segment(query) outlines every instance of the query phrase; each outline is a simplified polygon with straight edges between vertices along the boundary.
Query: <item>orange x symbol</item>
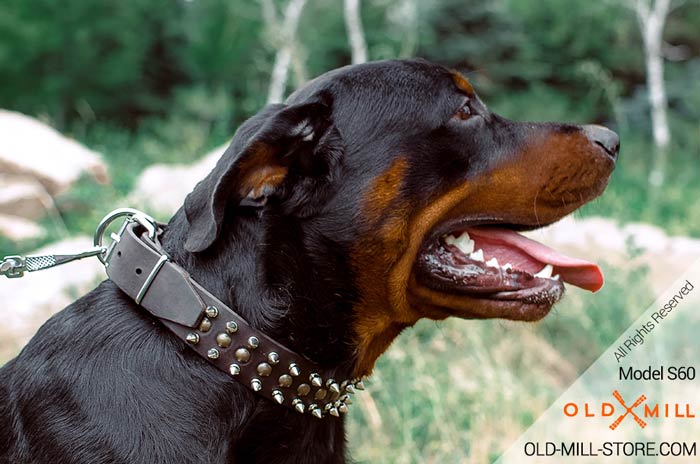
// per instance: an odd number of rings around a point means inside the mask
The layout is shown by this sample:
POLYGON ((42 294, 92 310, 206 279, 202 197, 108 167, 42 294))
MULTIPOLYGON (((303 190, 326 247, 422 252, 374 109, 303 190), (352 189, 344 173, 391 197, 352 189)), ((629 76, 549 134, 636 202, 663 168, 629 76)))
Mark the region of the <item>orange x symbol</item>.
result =
POLYGON ((618 401, 625 409, 625 413, 621 415, 609 426, 611 430, 615 430, 617 427, 628 414, 631 414, 636 422, 642 429, 646 427, 646 422, 641 419, 633 410, 640 405, 647 399, 645 395, 641 395, 629 408, 625 403, 622 397, 618 391, 614 389, 613 395, 618 401))

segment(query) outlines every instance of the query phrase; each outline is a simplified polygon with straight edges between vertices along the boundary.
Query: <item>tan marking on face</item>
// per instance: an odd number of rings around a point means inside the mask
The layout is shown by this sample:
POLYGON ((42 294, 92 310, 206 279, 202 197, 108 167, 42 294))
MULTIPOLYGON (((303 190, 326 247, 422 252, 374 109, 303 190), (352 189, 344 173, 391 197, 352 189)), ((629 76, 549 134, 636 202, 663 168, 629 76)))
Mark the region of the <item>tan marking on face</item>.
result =
POLYGON ((473 88, 471 84, 467 78, 460 73, 456 71, 452 71, 452 78, 456 86, 467 94, 472 95, 475 93, 473 88))
POLYGON ((387 214, 387 210, 396 199, 400 193, 401 186, 408 167, 408 162, 404 156, 396 159, 386 171, 372 181, 370 188, 364 198, 363 205, 363 214, 370 223, 375 223, 380 220, 387 214))
POLYGON ((370 228, 352 255, 356 264, 361 301, 356 307, 355 331, 357 339, 355 376, 369 375, 378 357, 384 352, 403 329, 425 317, 437 320, 453 315, 464 317, 507 317, 507 315, 490 313, 488 306, 475 299, 454 297, 420 289, 412 273, 414 262, 427 235, 439 224, 454 218, 494 218, 522 224, 552 223, 601 193, 607 181, 612 162, 601 156, 591 156, 595 149, 583 134, 548 133, 544 136, 533 136, 531 143, 512 155, 502 164, 474 179, 460 184, 437 196, 421 209, 413 209, 405 202, 387 209, 378 227, 370 228))
POLYGON ((288 168, 281 165, 274 150, 266 144, 260 143, 255 143, 245 152, 238 168, 240 173, 239 190, 240 197, 250 196, 254 198, 260 197, 267 190, 273 189, 283 182, 288 172, 288 168))

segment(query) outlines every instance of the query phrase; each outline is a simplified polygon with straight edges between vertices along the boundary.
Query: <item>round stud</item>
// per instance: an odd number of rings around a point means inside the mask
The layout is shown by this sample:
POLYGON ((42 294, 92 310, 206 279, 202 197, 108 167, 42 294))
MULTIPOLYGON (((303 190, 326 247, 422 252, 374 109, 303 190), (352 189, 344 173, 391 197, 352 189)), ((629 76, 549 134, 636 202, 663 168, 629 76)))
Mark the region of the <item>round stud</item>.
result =
POLYGON ((219 312, 218 308, 215 306, 211 305, 207 307, 205 311, 206 315, 210 318, 215 318, 218 316, 219 312))
POLYGON ((319 374, 315 373, 311 373, 313 374, 310 374, 309 379, 312 385, 316 387, 321 387, 323 384, 322 380, 319 374))
POLYGON ((252 336, 248 338, 248 347, 251 349, 256 349, 259 345, 259 340, 257 337, 253 336, 252 336))
POLYGON ((279 390, 273 390, 272 395, 275 400, 278 404, 282 404, 284 401, 284 397, 281 391, 279 390))
POLYGON ((294 398, 292 402, 292 404, 297 412, 302 413, 302 415, 305 411, 305 407, 302 400, 298 398, 294 398))
POLYGON ((219 352, 216 348, 212 348, 208 350, 207 354, 208 358, 213 359, 218 359, 219 357, 219 352))
POLYGON ((295 377, 300 375, 300 370, 296 363, 291 363, 289 366, 289 371, 291 375, 295 377))
POLYGON ((212 325, 211 320, 206 317, 204 317, 200 323, 199 328, 200 331, 205 333, 209 331, 210 330, 212 325))
POLYGON ((326 398, 327 394, 327 390, 322 388, 318 390, 317 390, 314 396, 315 399, 318 400, 322 400, 326 398))
POLYGON ((251 381, 251 385, 252 389, 256 392, 259 392, 261 389, 262 391, 262 382, 258 379, 252 379, 251 381))
POLYGON ((311 388, 308 384, 304 383, 299 385, 297 389, 297 393, 301 396, 305 396, 309 394, 311 390, 311 388))
POLYGON ((219 347, 224 348, 228 348, 231 344, 232 340, 230 336, 226 333, 221 333, 216 336, 216 342, 219 347))
POLYGON ((196 344, 198 343, 200 339, 199 334, 195 333, 188 333, 186 337, 186 341, 191 344, 196 344))
POLYGON ((274 365, 279 363, 279 357, 278 353, 274 352, 270 352, 267 356, 268 361, 272 364, 274 365))
POLYGON ((241 370, 240 366, 238 364, 234 363, 232 363, 229 367, 229 371, 231 375, 236 376, 240 374, 241 370))
POLYGON ((286 388, 291 386, 293 382, 293 380, 291 376, 287 374, 282 374, 284 375, 279 376, 278 381, 279 385, 286 388))
POLYGON ((261 362, 263 363, 258 364, 257 369, 258 375, 266 377, 270 375, 272 371, 272 367, 267 363, 265 362, 261 362))
POLYGON ((238 330, 238 324, 234 321, 228 321, 226 324, 226 329, 229 334, 233 334, 237 332, 238 330))
POLYGON ((241 363, 245 363, 249 361, 250 357, 250 352, 245 348, 238 348, 235 352, 235 356, 237 360, 241 363))

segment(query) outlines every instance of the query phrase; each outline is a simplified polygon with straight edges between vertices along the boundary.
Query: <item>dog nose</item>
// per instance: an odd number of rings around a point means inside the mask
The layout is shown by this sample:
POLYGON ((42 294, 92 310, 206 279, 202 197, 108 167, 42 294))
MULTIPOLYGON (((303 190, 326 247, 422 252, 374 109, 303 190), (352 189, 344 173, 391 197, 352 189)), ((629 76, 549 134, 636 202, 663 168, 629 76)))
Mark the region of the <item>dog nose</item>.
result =
POLYGON ((619 137, 615 132, 605 127, 598 125, 583 125, 583 131, 590 141, 602 147, 614 161, 616 159, 619 152, 619 148, 620 144, 619 137))

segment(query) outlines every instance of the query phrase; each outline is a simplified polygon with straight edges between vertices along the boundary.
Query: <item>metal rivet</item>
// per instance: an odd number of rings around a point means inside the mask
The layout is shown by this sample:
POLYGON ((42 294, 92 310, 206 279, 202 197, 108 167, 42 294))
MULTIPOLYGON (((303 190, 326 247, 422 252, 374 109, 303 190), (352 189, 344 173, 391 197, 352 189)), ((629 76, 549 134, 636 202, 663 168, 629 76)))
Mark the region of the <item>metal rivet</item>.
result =
POLYGON ((341 403, 337 408, 340 413, 345 414, 348 412, 348 407, 343 403, 341 403))
POLYGON ((238 330, 238 324, 234 321, 228 321, 226 324, 226 329, 229 334, 233 334, 237 332, 238 330))
POLYGON ((320 390, 317 390, 314 396, 314 398, 318 400, 322 400, 326 398, 327 394, 327 390, 323 389, 318 389, 320 390))
POLYGON ((321 387, 323 384, 322 380, 319 374, 315 373, 311 373, 313 374, 310 374, 309 379, 312 385, 316 387, 321 387))
POLYGON ((272 393, 272 395, 275 400, 278 404, 282 404, 284 401, 284 397, 281 391, 279 390, 274 390, 272 393))
POLYGON ((290 375, 284 374, 280 376, 279 375, 278 382, 281 387, 289 387, 292 385, 293 381, 292 377, 290 375))
POLYGON ((330 414, 335 417, 339 417, 339 411, 337 408, 333 407, 329 409, 329 412, 330 414))
POLYGON ((300 375, 300 370, 296 363, 291 363, 289 366, 289 371, 291 375, 295 377, 300 375))
POLYGON ((252 389, 256 392, 260 391, 262 388, 262 382, 258 379, 252 379, 251 381, 251 385, 252 389))
POLYGON ((199 328, 200 332, 208 332, 211 328, 212 324, 210 319, 204 317, 201 322, 199 328))
POLYGON ((216 342, 219 347, 224 348, 228 348, 230 345, 232 341, 231 337, 226 333, 221 333, 216 336, 216 342))
POLYGON ((248 338, 248 347, 251 349, 256 349, 259 345, 259 340, 257 337, 253 336, 252 336, 248 338))
POLYGON ((272 367, 267 363, 265 362, 261 362, 263 363, 258 364, 257 369, 258 374, 262 376, 266 377, 270 375, 272 371, 272 367))
POLYGON ((275 352, 270 352, 267 356, 267 358, 270 363, 271 364, 275 365, 275 364, 279 363, 279 355, 275 352))
POLYGON ((229 371, 231 374, 231 375, 235 376, 240 374, 241 369, 239 365, 235 363, 232 363, 229 367, 229 371))
POLYGON ((355 389, 353 385, 352 384, 348 384, 345 389, 345 391, 351 394, 355 394, 355 389))
POLYGON ((292 402, 292 404, 297 412, 302 413, 304 413, 305 409, 305 407, 302 400, 298 398, 294 398, 292 402))
POLYGON ((207 316, 211 318, 215 318, 218 316, 219 312, 217 307, 212 305, 209 306, 208 305, 205 312, 207 316))
POLYGON ((305 383, 299 385, 297 389, 297 393, 301 396, 305 396, 309 394, 311 389, 309 385, 305 383))
POLYGON ((208 350, 207 354, 208 358, 213 359, 218 359, 219 357, 219 352, 217 349, 213 348, 212 348, 208 350))
POLYGON ((365 390, 365 386, 362 380, 355 382, 355 388, 358 390, 365 390))
POLYGON ((198 334, 196 333, 188 333, 186 337, 186 341, 189 343, 193 344, 197 344, 199 342, 200 338, 198 334))
POLYGON ((236 358, 239 362, 244 363, 248 362, 250 358, 250 352, 245 348, 238 348, 235 352, 235 356, 236 358))

